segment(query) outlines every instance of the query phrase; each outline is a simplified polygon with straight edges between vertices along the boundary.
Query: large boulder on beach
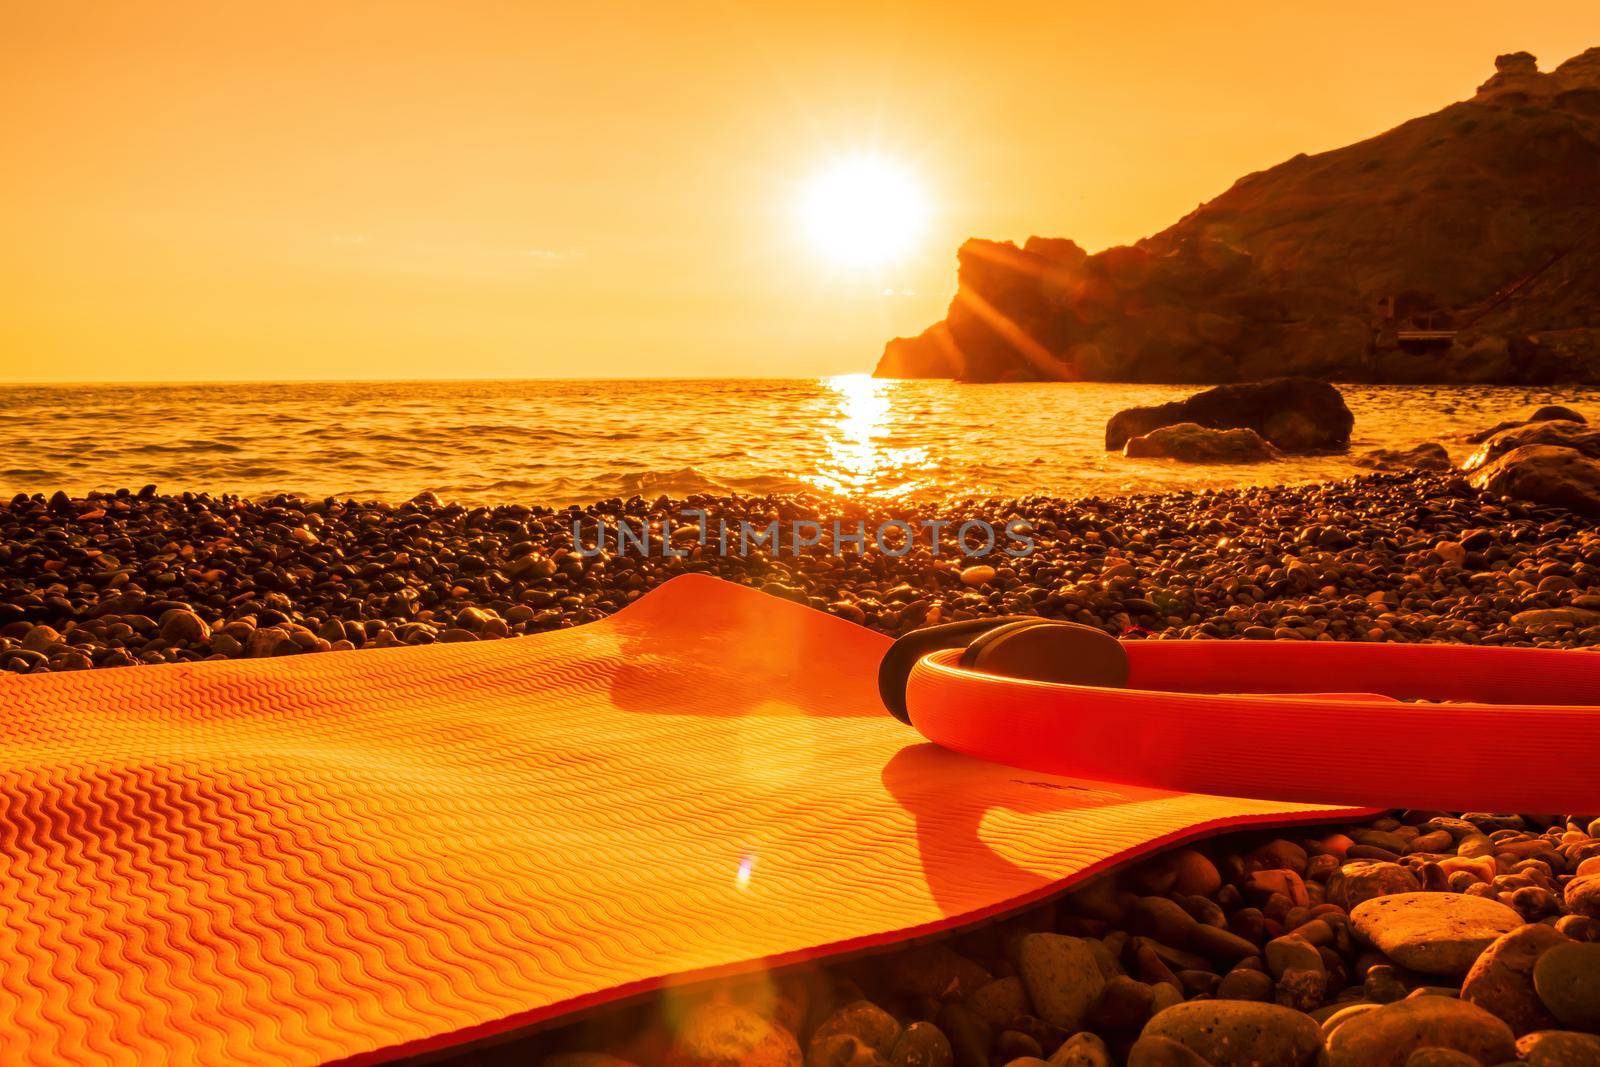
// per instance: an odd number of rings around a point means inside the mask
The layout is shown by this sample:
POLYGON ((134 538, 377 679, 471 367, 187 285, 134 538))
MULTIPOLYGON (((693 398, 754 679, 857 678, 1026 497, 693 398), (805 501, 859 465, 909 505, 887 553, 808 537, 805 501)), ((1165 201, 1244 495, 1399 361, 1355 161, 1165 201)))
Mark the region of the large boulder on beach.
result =
POLYGON ((1487 429, 1467 435, 1464 439, 1470 443, 1481 443, 1506 430, 1544 421, 1563 421, 1583 424, 1587 422, 1586 417, 1575 409, 1562 405, 1546 405, 1537 409, 1526 419, 1516 419, 1503 421, 1487 429))
POLYGON ((1555 420, 1551 421, 1533 421, 1501 431, 1484 440, 1462 465, 1462 469, 1468 471, 1477 470, 1516 448, 1532 445, 1547 445, 1574 449, 1591 458, 1600 459, 1600 430, 1576 421, 1555 420))
POLYGON ((1534 444, 1516 448, 1474 472, 1469 481, 1474 487, 1496 496, 1505 496, 1541 504, 1563 507, 1584 516, 1600 519, 1600 460, 1592 458, 1573 448, 1534 444))
POLYGON ((1303 378, 1280 378, 1257 382, 1226 385, 1203 391, 1184 400, 1156 406, 1129 408, 1115 414, 1106 425, 1106 448, 1119 451, 1133 438, 1145 436, 1162 427, 1188 423, 1215 430, 1252 429, 1270 444, 1286 452, 1340 451, 1348 447, 1354 418, 1338 389, 1329 383, 1303 378))
POLYGON ((1210 429, 1191 422, 1158 428, 1145 435, 1128 440, 1123 448, 1124 455, 1131 458, 1164 458, 1193 463, 1248 463, 1267 462, 1278 458, 1280 453, 1253 430, 1245 428, 1222 430, 1210 429))

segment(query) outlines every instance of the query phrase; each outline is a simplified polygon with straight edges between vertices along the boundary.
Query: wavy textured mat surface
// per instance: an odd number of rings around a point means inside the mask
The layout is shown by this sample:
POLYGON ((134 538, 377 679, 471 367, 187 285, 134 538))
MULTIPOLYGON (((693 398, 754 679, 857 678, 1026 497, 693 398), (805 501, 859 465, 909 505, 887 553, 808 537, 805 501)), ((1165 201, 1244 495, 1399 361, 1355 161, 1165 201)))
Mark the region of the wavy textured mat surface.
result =
POLYGON ((0 678, 0 1056, 5 1063, 284 1064, 382 1060, 494 1034, 680 979, 730 973, 884 943, 1021 906, 1114 859, 1228 824, 1333 817, 1337 810, 1111 786, 1020 771, 933 747, 880 710, 874 676, 887 639, 821 613, 707 577, 685 576, 604 622, 537 637, 484 643, 0 678))

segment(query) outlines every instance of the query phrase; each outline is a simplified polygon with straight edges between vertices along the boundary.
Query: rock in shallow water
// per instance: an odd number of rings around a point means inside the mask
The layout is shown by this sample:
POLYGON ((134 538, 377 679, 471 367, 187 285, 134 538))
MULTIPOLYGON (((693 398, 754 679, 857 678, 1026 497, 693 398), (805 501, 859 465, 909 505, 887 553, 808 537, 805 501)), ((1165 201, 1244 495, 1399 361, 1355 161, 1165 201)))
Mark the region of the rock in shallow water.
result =
POLYGON ((1425 974, 1456 976, 1465 974, 1483 951, 1499 937, 1524 924, 1521 916, 1508 906, 1486 898, 1445 893, 1417 892, 1376 897, 1359 905, 1351 913, 1352 923, 1360 936, 1397 963, 1425 974))
POLYGON ((1288 452, 1333 451, 1347 448, 1354 419, 1337 388, 1328 383, 1304 378, 1279 378, 1265 381, 1218 386, 1180 401, 1158 406, 1124 409, 1111 418, 1106 427, 1106 449, 1119 450, 1133 438, 1143 436, 1160 427, 1191 422, 1210 429, 1249 428, 1276 447, 1288 452))
POLYGON ((1183 423, 1156 429, 1145 435, 1128 440, 1122 451, 1129 458, 1163 458, 1192 463, 1250 463, 1267 462, 1278 458, 1279 452, 1253 430, 1246 428, 1220 430, 1207 428, 1191 423, 1183 423))

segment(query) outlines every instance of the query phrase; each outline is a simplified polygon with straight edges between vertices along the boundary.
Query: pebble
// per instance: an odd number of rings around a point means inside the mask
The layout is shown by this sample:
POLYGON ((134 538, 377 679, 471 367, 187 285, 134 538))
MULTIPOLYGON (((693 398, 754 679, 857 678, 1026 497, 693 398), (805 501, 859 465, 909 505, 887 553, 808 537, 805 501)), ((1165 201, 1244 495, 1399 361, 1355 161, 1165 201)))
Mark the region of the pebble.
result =
POLYGON ((1111 1054, 1104 1040, 1091 1032, 1080 1032, 1067 1039, 1048 1059, 1049 1067, 1114 1067, 1111 1054))
POLYGON ((1212 860, 1204 854, 1194 849, 1182 849, 1172 855, 1174 877, 1171 892, 1188 895, 1209 896, 1220 888, 1222 883, 1221 876, 1212 860))
POLYGON ((1600 1031, 1600 944, 1585 942, 1571 942, 1552 947, 1542 954, 1533 968, 1533 983, 1539 998, 1554 1017, 1567 1027, 1581 1030, 1600 1031))
POLYGON ((996 568, 985 565, 978 565, 965 568, 960 572, 960 580, 962 584, 971 587, 985 586, 994 580, 996 576, 996 568))
POLYGON ((901 992, 913 996, 922 996, 942 1000, 961 1000, 991 981, 992 976, 985 968, 942 944, 932 944, 913 948, 892 957, 884 977, 901 992))
POLYGON ((807 1067, 884 1067, 885 1060, 871 1047, 853 1035, 835 1034, 830 1036, 814 1038, 810 1044, 805 1060, 807 1067))
POLYGON ((1002 1028, 1010 1025, 1012 1021, 1029 1012, 1028 995, 1020 977, 1011 976, 994 980, 977 989, 966 1000, 966 1007, 993 1027, 1002 1028))
POLYGON ((191 610, 183 608, 174 608, 164 614, 161 621, 160 637, 164 641, 182 644, 204 642, 210 638, 210 627, 205 620, 191 610))
POLYGON ((1416 1049, 1405 1059, 1404 1067, 1482 1067, 1480 1061, 1475 1057, 1454 1049, 1430 1046, 1416 1049))
POLYGON ((1571 912, 1593 918, 1600 918, 1600 873, 1582 875, 1573 879, 1567 884, 1564 894, 1566 904, 1571 912))
POLYGON ((1021 938, 1018 966, 1031 1001, 1041 1018, 1070 1032, 1080 1029, 1090 1008, 1099 998, 1105 987, 1105 979, 1094 954, 1081 938, 1049 933, 1033 933, 1021 938))
POLYGON ((1343 864, 1329 877, 1326 890, 1327 900, 1348 912, 1368 900, 1381 896, 1413 892, 1422 888, 1414 872, 1394 862, 1357 860, 1343 864))
POLYGON ((1421 1048, 1445 1048, 1463 1052, 1487 1066, 1516 1058, 1515 1038, 1507 1024, 1477 1006, 1456 999, 1437 996, 1423 996, 1395 1002, 1353 1016, 1327 1036, 1328 1067, 1405 1067, 1411 1054, 1421 1048))
POLYGON ((1154 1002, 1154 990, 1150 985, 1125 975, 1115 975, 1106 980, 1105 988, 1091 1010, 1086 1021, 1100 1032, 1135 1030, 1142 1026, 1150 1016, 1154 1002))
POLYGON ((992 1030, 982 1020, 959 1004, 946 1004, 939 1009, 936 1020, 938 1027, 947 1037, 952 1050, 955 1067, 989 1067, 989 1054, 992 1038, 992 1030))
POLYGON ((1162 1036, 1151 1035, 1141 1037, 1130 1049, 1126 1067, 1213 1067, 1210 1062, 1181 1042, 1162 1036))
POLYGON ((1509 906, 1482 897, 1442 893, 1416 892, 1377 897, 1361 903, 1350 913, 1355 932, 1395 962, 1423 974, 1457 976, 1465 974, 1479 956, 1495 939, 1523 924, 1521 916, 1509 906))
POLYGON ((1229 999, 1265 1002, 1272 1001, 1274 994, 1274 983, 1271 977, 1262 971, 1247 969, 1235 969, 1224 976, 1215 993, 1219 999, 1229 999))
POLYGON ((1307 1015, 1276 1005, 1221 1000, 1217 1001, 1192 1001, 1170 1007, 1148 1021, 1140 1037, 1165 1037, 1185 1046, 1216 1067, 1305 1067, 1316 1060, 1322 1047, 1321 1029, 1307 1015))
POLYGON ((782 1027, 747 1008, 713 1000, 692 1009, 677 1027, 673 1041, 664 1058, 664 1067, 802 1067, 802 1056, 795 1036, 782 1027))
POLYGON ((1569 939, 1551 926, 1533 924, 1519 927, 1495 940, 1477 959, 1467 974, 1461 989, 1462 999, 1490 1011, 1508 1024, 1516 1035, 1557 1027, 1557 1022, 1543 1005, 1534 988, 1534 968, 1542 954, 1556 946, 1569 943, 1569 939))
POLYGON ((894 1044, 889 1059, 890 1067, 952 1067, 954 1060, 950 1042, 938 1027, 927 1021, 917 1021, 908 1025, 894 1044))
POLYGON ((1533 1067, 1600 1067, 1600 1037, 1568 1031, 1546 1030, 1525 1035, 1517 1040, 1518 1061, 1533 1067))
POLYGON ((856 1000, 837 1009, 818 1026, 811 1039, 808 1060, 817 1055, 819 1042, 841 1036, 855 1038, 881 1056, 888 1057, 902 1033, 901 1025, 894 1017, 877 1005, 867 1000, 856 1000))
POLYGON ((1000 1033, 994 1043, 993 1058, 1005 1063, 1012 1063, 1022 1061, 1033 1061, 1042 1062, 1042 1047, 1038 1040, 1028 1034, 1014 1030, 1005 1030, 1000 1033))

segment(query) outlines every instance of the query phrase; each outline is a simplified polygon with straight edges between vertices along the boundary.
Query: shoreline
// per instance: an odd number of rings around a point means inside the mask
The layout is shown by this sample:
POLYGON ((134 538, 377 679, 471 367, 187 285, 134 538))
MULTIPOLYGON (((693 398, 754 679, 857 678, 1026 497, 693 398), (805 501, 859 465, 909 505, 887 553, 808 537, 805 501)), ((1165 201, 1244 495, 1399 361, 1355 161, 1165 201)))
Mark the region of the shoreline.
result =
POLYGON ((935 622, 1000 614, 1025 614, 1083 622, 1124 637, 1422 641, 1574 647, 1600 644, 1600 530, 1563 509, 1487 497, 1454 473, 1405 472, 1302 485, 1071 499, 1038 496, 919 504, 850 504, 819 496, 737 496, 613 500, 565 511, 510 503, 492 507, 441 503, 427 494, 401 505, 277 497, 261 500, 129 490, 83 498, 20 496, 0 505, 0 668, 20 672, 261 656, 515 636, 594 621, 677 573, 708 573, 783 596, 892 635, 935 622), (931 552, 923 541, 900 558, 875 549, 832 555, 828 523, 885 524, 1027 524, 1034 549, 1018 557, 1003 532, 988 557, 931 552), (658 541, 662 520, 679 524, 683 507, 702 510, 711 524, 818 523, 822 542, 793 554, 720 554, 680 526, 668 557, 658 541), (580 555, 572 550, 572 520, 653 525, 653 551, 580 555))

